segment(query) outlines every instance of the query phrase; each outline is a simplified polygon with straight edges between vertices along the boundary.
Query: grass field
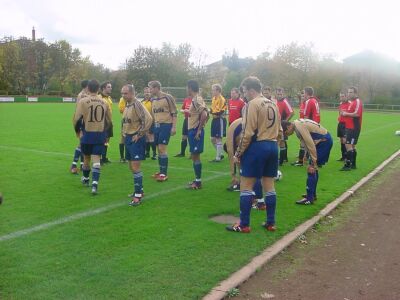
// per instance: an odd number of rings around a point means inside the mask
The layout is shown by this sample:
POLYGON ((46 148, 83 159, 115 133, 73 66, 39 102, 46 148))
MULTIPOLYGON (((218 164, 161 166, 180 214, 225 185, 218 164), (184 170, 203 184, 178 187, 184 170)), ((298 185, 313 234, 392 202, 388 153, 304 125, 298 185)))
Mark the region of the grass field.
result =
MULTIPOLYGON (((149 176, 158 169, 157 161, 143 161, 145 201, 140 207, 129 207, 127 195, 133 190, 132 177, 126 164, 120 164, 118 150, 120 117, 115 105, 114 110, 115 137, 111 141, 109 156, 113 162, 103 167, 97 196, 92 196, 89 189, 81 186, 80 177, 69 173, 69 168, 77 141, 70 121, 74 110, 74 104, 0 104, 0 190, 6 199, 0 210, 0 299, 192 299, 201 298, 215 285, 296 226, 317 213, 324 206, 370 171, 400 147, 400 138, 393 133, 400 128, 400 114, 365 113, 358 148, 358 169, 350 172, 339 172, 342 163, 334 161, 339 157, 340 149, 336 139, 329 164, 321 168, 318 190, 318 201, 312 206, 298 207, 294 203, 305 190, 305 168, 286 165, 281 168, 283 179, 276 186, 278 196, 277 213, 277 232, 265 232, 260 226, 265 213, 260 211, 252 211, 252 233, 247 235, 227 232, 222 225, 209 220, 210 216, 221 214, 238 214, 239 194, 225 191, 230 181, 228 161, 218 164, 207 163, 216 153, 207 137, 203 163, 203 189, 198 191, 185 190, 186 183, 193 178, 192 162, 185 158, 173 158, 180 146, 180 133, 170 140, 169 181, 161 183, 155 182, 149 176)), ((335 137, 337 112, 322 111, 322 123, 335 137)), ((298 141, 294 136, 289 139, 289 160, 294 161, 298 151, 298 141)))

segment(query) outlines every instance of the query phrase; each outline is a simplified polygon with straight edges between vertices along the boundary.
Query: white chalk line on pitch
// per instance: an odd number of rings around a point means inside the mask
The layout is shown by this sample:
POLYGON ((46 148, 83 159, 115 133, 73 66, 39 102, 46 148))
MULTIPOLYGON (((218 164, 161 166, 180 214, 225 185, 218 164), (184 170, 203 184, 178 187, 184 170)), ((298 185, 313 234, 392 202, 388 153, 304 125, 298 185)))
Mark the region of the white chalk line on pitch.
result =
MULTIPOLYGON (((63 156, 72 157, 72 155, 64 153, 58 152, 46 151, 42 150, 19 147, 12 146, 0 145, 0 148, 11 150, 20 151, 31 152, 40 154, 44 154, 58 156, 63 156)), ((169 169, 183 170, 186 171, 193 171, 193 169, 191 168, 178 167, 172 166, 168 166, 169 169)), ((226 173, 222 172, 215 171, 209 170, 204 170, 201 172, 207 173, 211 173, 215 174, 226 175, 226 173)))
MULTIPOLYGON (((78 213, 49 222, 38 225, 25 229, 14 232, 0 236, 0 242, 14 239, 51 228, 55 226, 68 223, 88 217, 97 215, 106 212, 110 211, 117 208, 125 206, 129 209, 140 209, 140 207, 128 207, 128 201, 124 201, 93 209, 85 211, 78 213)), ((146 202, 156 197, 171 193, 176 191, 186 189, 181 186, 176 186, 176 187, 162 191, 146 196, 143 201, 146 202)), ((223 173, 215 175, 203 179, 203 182, 211 181, 224 175, 228 175, 228 173, 223 173)))

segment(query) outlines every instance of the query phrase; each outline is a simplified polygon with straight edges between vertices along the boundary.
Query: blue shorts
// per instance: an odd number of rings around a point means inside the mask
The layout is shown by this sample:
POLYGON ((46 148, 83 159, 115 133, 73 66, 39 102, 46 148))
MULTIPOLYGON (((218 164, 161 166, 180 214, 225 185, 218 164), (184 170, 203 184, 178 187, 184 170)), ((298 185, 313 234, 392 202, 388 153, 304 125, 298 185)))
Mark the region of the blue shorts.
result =
POLYGON ((332 139, 330 134, 329 133, 324 136, 324 138, 327 140, 321 142, 316 145, 317 155, 317 163, 319 166, 323 165, 328 162, 333 143, 332 139))
POLYGON ((102 155, 105 149, 104 143, 102 144, 89 144, 81 143, 81 150, 84 155, 102 155))
POLYGON ((182 130, 182 135, 187 136, 188 134, 188 118, 185 118, 183 123, 182 130))
POLYGON ((126 160, 133 161, 137 161, 144 160, 145 158, 145 149, 146 141, 145 137, 142 137, 135 142, 132 142, 132 135, 127 135, 125 138, 125 156, 126 160))
POLYGON ((150 127, 150 128, 148 132, 150 134, 154 134, 154 127, 155 129, 154 125, 154 121, 150 127))
POLYGON ((154 141, 156 145, 162 144, 167 145, 168 145, 171 134, 172 124, 170 123, 155 123, 154 128, 154 141))
POLYGON ((274 177, 277 175, 278 167, 278 146, 276 141, 259 141, 257 142, 251 142, 249 146, 243 154, 241 158, 240 169, 240 175, 246 177, 258 178, 265 177, 274 177))
POLYGON ((211 129, 211 137, 218 138, 226 137, 226 125, 227 123, 225 118, 214 118, 213 120, 212 118, 211 129))
POLYGON ((190 153, 195 154, 199 154, 203 152, 204 146, 204 129, 201 130, 200 139, 198 140, 195 139, 195 136, 197 132, 197 128, 193 129, 190 129, 188 132, 188 138, 190 149, 190 153))

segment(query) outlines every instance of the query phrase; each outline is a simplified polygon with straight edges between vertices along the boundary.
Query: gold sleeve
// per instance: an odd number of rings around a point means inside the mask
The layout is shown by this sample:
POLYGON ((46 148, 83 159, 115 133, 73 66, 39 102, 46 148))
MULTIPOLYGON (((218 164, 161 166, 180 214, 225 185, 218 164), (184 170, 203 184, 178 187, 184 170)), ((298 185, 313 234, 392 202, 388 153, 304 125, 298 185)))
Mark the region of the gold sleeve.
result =
POLYGON ((241 156, 245 151, 248 147, 250 143, 252 138, 254 135, 257 128, 257 116, 256 105, 252 105, 252 103, 249 103, 246 107, 244 117, 243 115, 242 136, 238 148, 236 152, 236 156, 241 156))

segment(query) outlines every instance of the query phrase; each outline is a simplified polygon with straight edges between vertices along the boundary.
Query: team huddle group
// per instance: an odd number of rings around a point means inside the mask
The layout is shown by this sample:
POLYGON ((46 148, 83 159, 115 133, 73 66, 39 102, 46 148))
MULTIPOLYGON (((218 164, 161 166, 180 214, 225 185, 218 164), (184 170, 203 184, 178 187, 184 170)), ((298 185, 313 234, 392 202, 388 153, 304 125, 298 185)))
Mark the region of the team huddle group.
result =
MULTIPOLYGON (((287 140, 294 132, 300 141, 299 159, 291 165, 303 166, 308 160, 306 188, 306 193, 295 203, 303 205, 313 204, 317 197, 316 191, 319 177, 318 169, 328 161, 333 142, 330 134, 320 123, 320 113, 319 104, 311 87, 307 87, 299 94, 300 106, 300 118, 290 122, 294 112, 282 89, 277 87, 274 99, 270 87, 263 87, 258 77, 249 76, 243 80, 240 87, 231 90, 231 98, 227 102, 222 95, 221 85, 217 84, 212 85, 212 102, 209 110, 201 96, 198 82, 194 80, 187 81, 187 97, 184 101, 181 110, 185 117, 182 130, 181 152, 174 157, 184 157, 188 143, 192 160, 195 179, 188 184, 188 189, 202 189, 202 167, 201 154, 204 148, 204 127, 211 118, 211 140, 217 154, 211 163, 220 163, 224 158, 223 151, 227 152, 230 165, 232 180, 229 190, 240 191, 240 222, 227 227, 228 231, 250 233, 250 215, 252 207, 266 210, 266 220, 262 226, 268 231, 276 231, 275 218, 276 194, 274 185, 279 166, 287 162, 287 140), (229 125, 228 131, 226 117, 227 112, 229 125), (235 175, 238 168, 240 176, 235 175), (223 137, 227 139, 223 145, 223 137)), ((156 160, 158 155, 159 171, 152 175, 157 182, 168 181, 168 160, 167 149, 170 137, 176 134, 176 124, 178 112, 174 97, 162 91, 160 81, 150 81, 144 91, 144 99, 140 102, 135 95, 135 88, 133 84, 127 84, 122 87, 119 107, 122 117, 120 148, 120 162, 128 161, 133 178, 134 189, 129 205, 136 206, 141 204, 144 196, 143 187, 143 175, 140 162, 149 156, 152 148, 152 159, 156 160)), ((80 157, 82 174, 81 182, 88 187, 92 171, 92 194, 97 194, 101 165, 108 162, 107 153, 108 140, 113 136, 112 114, 111 83, 107 82, 100 85, 97 80, 84 80, 78 97, 73 123, 79 141, 71 168, 71 173, 78 173, 77 165, 80 157)), ((362 101, 358 98, 356 87, 349 87, 346 95, 340 92, 340 102, 337 134, 340 139, 342 156, 339 160, 345 161, 341 171, 350 171, 356 168, 357 153, 355 147, 361 130, 362 112, 362 101)))

